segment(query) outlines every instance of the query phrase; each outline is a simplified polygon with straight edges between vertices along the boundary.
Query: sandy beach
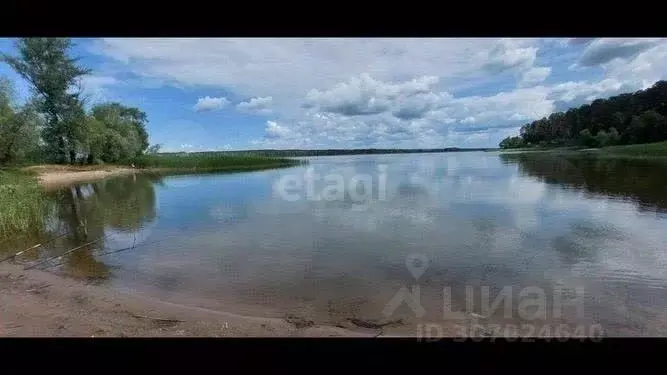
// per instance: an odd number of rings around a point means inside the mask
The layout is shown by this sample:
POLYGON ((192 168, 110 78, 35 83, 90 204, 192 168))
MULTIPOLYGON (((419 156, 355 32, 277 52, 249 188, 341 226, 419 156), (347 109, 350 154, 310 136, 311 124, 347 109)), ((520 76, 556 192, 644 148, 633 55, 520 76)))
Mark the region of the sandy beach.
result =
POLYGON ((379 335, 375 330, 362 331, 330 326, 320 326, 295 317, 280 319, 242 316, 224 312, 166 302, 130 292, 121 292, 71 279, 36 269, 24 270, 21 265, 6 262, 0 265, 0 337, 42 336, 47 337, 249 337, 373 337, 379 335))
POLYGON ((107 166, 82 166, 60 165, 39 165, 28 167, 24 169, 37 174, 37 178, 41 185, 47 190, 54 189, 81 182, 88 182, 118 176, 142 172, 142 169, 115 166, 111 165, 107 166))

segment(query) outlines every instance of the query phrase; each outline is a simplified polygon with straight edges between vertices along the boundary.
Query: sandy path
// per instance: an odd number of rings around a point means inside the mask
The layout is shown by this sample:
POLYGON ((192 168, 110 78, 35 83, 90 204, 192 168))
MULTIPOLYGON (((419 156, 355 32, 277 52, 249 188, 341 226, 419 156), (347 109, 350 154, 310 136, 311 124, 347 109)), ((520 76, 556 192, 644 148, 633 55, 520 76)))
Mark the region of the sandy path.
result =
POLYGON ((25 270, 17 264, 3 263, 0 267, 0 336, 66 336, 89 337, 157 336, 162 337, 181 336, 232 337, 271 337, 374 336, 378 333, 351 330, 337 327, 312 325, 298 328, 296 324, 280 319, 242 316, 218 311, 169 303, 129 292, 125 293, 63 277, 40 270, 25 270))

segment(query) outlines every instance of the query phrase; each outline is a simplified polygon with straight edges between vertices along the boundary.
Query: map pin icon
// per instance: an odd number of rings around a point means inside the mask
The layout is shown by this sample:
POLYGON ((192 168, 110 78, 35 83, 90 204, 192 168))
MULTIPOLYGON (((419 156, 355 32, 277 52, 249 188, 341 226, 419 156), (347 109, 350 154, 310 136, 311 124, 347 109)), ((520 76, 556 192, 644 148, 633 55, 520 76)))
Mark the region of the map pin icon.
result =
POLYGON ((421 254, 411 254, 406 257, 406 266, 411 275, 417 280, 423 275, 426 270, 428 266, 428 259, 425 255, 421 254))

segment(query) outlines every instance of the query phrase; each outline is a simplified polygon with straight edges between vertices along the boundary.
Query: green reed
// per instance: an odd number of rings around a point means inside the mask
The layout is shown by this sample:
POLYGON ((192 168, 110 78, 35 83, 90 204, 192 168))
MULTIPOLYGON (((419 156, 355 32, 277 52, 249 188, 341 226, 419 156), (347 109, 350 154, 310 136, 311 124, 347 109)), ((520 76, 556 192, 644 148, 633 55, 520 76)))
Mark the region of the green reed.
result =
POLYGON ((0 169, 0 237, 5 237, 10 236, 39 228, 43 225, 43 219, 46 212, 46 200, 43 190, 33 175, 22 171, 9 169, 0 169))
POLYGON ((292 166, 303 162, 295 159, 247 155, 227 155, 223 153, 209 152, 204 153, 190 153, 156 154, 142 156, 136 159, 135 166, 141 168, 158 168, 181 169, 210 170, 258 169, 292 166))

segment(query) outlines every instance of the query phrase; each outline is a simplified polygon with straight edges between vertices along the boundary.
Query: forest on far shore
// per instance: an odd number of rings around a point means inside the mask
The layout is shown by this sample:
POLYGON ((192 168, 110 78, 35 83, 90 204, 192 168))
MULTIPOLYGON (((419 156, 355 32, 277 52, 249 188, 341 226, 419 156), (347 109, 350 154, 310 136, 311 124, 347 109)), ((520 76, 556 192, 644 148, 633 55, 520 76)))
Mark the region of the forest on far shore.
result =
POLYGON ((520 135, 507 137, 500 142, 499 146, 504 149, 543 146, 571 146, 600 147, 657 142, 667 140, 667 81, 658 81, 650 88, 632 93, 626 93, 605 99, 598 99, 588 104, 562 112, 553 113, 549 116, 532 122, 521 127, 520 135))

